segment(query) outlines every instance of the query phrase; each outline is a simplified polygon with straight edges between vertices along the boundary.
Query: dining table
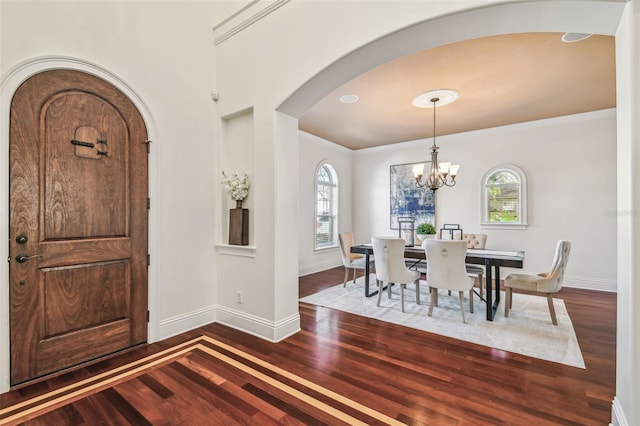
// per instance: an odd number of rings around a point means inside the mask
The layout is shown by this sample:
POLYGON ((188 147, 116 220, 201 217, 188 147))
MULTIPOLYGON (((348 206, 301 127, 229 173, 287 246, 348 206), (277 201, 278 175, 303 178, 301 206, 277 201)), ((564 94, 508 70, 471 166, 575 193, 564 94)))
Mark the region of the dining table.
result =
MULTIPOLYGON (((476 293, 487 305, 486 314, 486 320, 493 321, 501 299, 500 292, 500 267, 518 268, 522 270, 524 262, 524 251, 518 250, 482 249, 467 249, 466 258, 465 262, 468 264, 476 264, 485 266, 486 285, 485 298, 476 293)), ((370 292, 370 257, 374 255, 373 246, 370 244, 359 244, 351 247, 351 253, 357 253, 365 256, 365 296, 370 297, 377 294, 378 290, 370 292)), ((424 249, 420 246, 406 246, 404 254, 405 258, 420 260, 426 259, 426 254, 424 249)))

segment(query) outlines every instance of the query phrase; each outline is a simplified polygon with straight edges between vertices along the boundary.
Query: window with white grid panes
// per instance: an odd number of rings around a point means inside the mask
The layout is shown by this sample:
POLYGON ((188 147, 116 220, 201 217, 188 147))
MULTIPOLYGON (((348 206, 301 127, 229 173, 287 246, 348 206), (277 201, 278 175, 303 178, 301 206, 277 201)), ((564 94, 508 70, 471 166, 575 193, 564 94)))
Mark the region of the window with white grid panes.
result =
POLYGON ((526 178, 522 170, 512 165, 505 165, 494 168, 486 173, 483 179, 483 195, 482 224, 487 225, 523 227, 527 225, 526 216, 526 178))
POLYGON ((324 163, 318 169, 316 175, 316 210, 315 249, 329 247, 337 246, 337 196, 338 192, 337 177, 335 170, 331 165, 324 163))

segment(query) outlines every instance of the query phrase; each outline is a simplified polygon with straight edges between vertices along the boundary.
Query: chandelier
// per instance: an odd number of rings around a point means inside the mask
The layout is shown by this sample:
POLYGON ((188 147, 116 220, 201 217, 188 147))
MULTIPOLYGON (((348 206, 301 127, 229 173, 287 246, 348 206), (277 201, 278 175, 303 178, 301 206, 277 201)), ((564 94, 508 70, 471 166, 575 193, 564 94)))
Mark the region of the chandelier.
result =
POLYGON ((413 105, 422 108, 433 107, 433 141, 430 154, 431 158, 427 174, 424 176, 424 168, 425 164, 419 164, 413 167, 413 171, 416 182, 416 187, 421 188, 428 188, 434 191, 444 186, 453 187, 456 183, 456 176, 460 165, 453 165, 449 162, 438 162, 438 147, 435 142, 436 136, 436 107, 448 104, 456 100, 459 94, 456 91, 448 89, 427 92, 417 96, 413 100, 413 105))

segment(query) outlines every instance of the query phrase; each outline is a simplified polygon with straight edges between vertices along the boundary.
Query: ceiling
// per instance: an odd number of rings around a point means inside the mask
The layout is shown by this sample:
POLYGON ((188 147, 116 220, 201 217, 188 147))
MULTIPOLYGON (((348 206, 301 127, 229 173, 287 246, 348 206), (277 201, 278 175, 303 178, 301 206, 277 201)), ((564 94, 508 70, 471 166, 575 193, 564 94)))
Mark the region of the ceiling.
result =
POLYGON ((424 92, 439 89, 455 89, 460 95, 455 102, 436 108, 436 135, 440 136, 604 109, 615 108, 615 37, 594 35, 583 40, 569 43, 562 41, 563 33, 521 33, 480 38, 441 46, 403 57, 373 69, 338 88, 316 104, 299 119, 299 129, 351 149, 359 149, 433 137, 433 110, 429 108, 418 108, 412 105, 413 97, 424 92), (346 104, 339 101, 342 95, 358 95, 358 102, 346 104))

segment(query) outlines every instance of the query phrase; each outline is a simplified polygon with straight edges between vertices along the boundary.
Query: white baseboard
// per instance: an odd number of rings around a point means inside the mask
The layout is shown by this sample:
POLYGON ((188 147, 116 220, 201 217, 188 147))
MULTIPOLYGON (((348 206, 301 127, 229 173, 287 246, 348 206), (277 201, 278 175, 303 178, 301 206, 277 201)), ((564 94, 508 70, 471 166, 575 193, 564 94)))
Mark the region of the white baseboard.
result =
POLYGON ((563 286, 574 288, 579 288, 584 289, 601 291, 610 292, 617 292, 617 282, 613 280, 591 278, 589 277, 585 277, 565 276, 564 279, 563 286))
POLYGON ((300 331, 300 314, 296 313, 278 321, 272 321, 223 306, 211 306, 160 321, 159 332, 159 341, 208 324, 217 322, 271 342, 278 342, 300 331))
POLYGON ((203 308, 198 310, 161 321, 159 328, 159 341, 211 323, 220 323, 241 331, 272 342, 278 342, 300 331, 300 317, 298 313, 278 321, 272 321, 226 307, 220 305, 203 308))
POLYGON ((616 396, 614 398, 612 405, 612 420, 611 425, 616 426, 630 426, 627 420, 622 407, 616 396))
POLYGON ((179 334, 202 326, 208 324, 216 322, 216 311, 215 307, 206 307, 201 309, 160 321, 158 333, 159 341, 179 334))
POLYGON ((268 320, 223 306, 217 306, 217 322, 272 342, 278 342, 300 331, 300 319, 299 312, 276 322, 268 320))

